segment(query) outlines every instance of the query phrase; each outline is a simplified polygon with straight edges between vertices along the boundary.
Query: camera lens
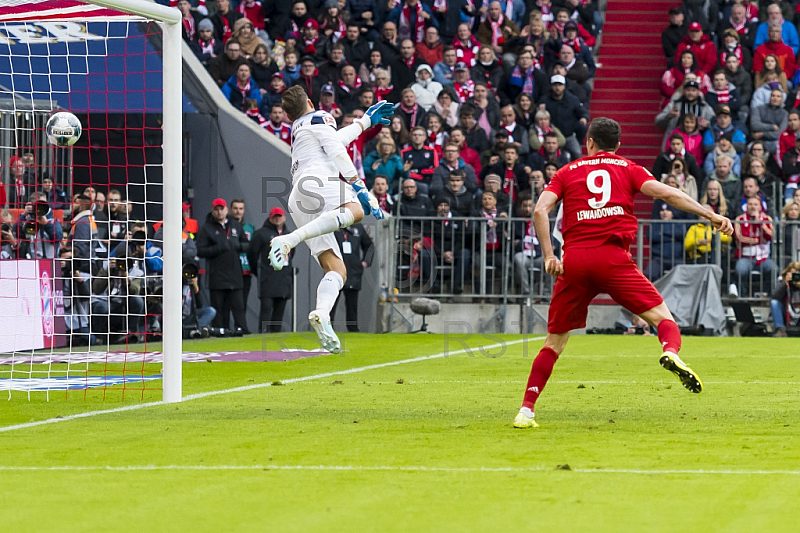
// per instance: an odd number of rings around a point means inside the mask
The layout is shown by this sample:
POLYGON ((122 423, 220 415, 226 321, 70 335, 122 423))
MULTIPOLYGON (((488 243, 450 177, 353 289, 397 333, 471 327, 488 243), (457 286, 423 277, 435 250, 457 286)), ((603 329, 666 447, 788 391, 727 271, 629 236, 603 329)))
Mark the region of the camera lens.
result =
POLYGON ((2 223, 2 225, 0 228, 1 231, 4 232, 9 232, 11 231, 11 227, 10 224, 6 223, 2 223))
POLYGON ((49 212, 50 211, 49 206, 45 203, 41 203, 37 202, 35 205, 36 216, 39 217, 46 216, 49 212))

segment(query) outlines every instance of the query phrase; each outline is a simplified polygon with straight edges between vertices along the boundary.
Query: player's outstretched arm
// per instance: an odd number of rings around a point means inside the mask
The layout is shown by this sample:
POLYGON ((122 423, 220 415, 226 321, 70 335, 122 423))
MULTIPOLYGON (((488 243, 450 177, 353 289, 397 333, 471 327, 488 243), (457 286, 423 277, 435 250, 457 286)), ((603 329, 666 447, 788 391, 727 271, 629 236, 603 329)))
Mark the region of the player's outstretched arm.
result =
POLYGON ((554 207, 558 201, 558 196, 554 193, 546 190, 542 192, 534 211, 534 225, 537 237, 541 247, 546 272, 551 275, 556 276, 563 274, 563 264, 554 254, 550 231, 549 213, 554 207))
POLYGON ((353 124, 337 130, 337 136, 345 147, 349 145, 365 131, 378 124, 389 125, 395 110, 395 106, 389 102, 383 101, 372 106, 366 111, 364 116, 355 120, 353 124))
POLYGON ((723 216, 717 214, 708 208, 701 205, 695 200, 682 191, 659 182, 655 180, 648 180, 641 186, 641 192, 649 197, 660 199, 677 208, 683 211, 692 213, 698 216, 708 219, 719 230, 726 235, 733 235, 733 227, 730 220, 723 216))

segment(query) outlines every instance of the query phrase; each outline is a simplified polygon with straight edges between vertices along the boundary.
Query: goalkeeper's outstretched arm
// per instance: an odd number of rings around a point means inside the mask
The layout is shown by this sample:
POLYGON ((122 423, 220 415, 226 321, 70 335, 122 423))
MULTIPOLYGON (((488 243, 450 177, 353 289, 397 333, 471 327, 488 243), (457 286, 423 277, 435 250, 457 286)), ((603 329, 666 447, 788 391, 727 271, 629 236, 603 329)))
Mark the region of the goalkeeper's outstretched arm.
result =
POLYGON ((365 131, 370 128, 379 124, 389 125, 390 117, 394 114, 395 106, 388 102, 382 101, 370 107, 366 112, 364 116, 355 120, 354 123, 338 130, 337 135, 344 146, 348 146, 365 131))

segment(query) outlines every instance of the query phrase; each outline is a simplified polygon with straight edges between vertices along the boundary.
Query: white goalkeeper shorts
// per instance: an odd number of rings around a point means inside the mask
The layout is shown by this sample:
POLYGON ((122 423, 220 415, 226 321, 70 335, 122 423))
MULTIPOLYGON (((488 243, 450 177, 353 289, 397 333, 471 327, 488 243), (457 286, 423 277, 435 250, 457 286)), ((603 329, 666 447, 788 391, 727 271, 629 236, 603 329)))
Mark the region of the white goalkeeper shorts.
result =
MULTIPOLYGON (((327 179, 310 176, 310 177, 295 178, 289 198, 288 207, 289 213, 295 225, 299 228, 318 218, 321 214, 338 209, 342 205, 349 203, 359 203, 358 199, 352 186, 339 179, 327 179)), ((328 233, 305 241, 316 260, 322 252, 330 249, 342 260, 342 255, 337 242, 333 233, 328 233)))

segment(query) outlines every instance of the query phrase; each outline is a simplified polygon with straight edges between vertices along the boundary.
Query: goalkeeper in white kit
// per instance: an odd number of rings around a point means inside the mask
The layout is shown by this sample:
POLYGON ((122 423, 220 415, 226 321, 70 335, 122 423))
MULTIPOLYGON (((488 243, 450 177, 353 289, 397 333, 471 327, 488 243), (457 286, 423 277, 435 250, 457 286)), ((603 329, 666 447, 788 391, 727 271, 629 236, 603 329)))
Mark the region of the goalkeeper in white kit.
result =
POLYGON ((363 117, 355 120, 353 124, 338 130, 335 119, 326 111, 316 110, 304 90, 297 85, 283 92, 281 106, 292 121, 292 175, 293 185, 288 204, 289 213, 298 228, 293 232, 273 238, 271 242, 270 259, 273 268, 280 270, 287 264, 290 251, 300 243, 305 242, 325 273, 318 287, 316 307, 309 315, 309 321, 324 348, 332 353, 340 353, 341 344, 330 323, 330 312, 344 284, 346 271, 339 247, 333 232, 361 221, 367 212, 380 219, 385 217, 376 200, 359 177, 347 151, 347 146, 366 130, 379 124, 389 125, 395 106, 384 101, 369 108, 363 117))

